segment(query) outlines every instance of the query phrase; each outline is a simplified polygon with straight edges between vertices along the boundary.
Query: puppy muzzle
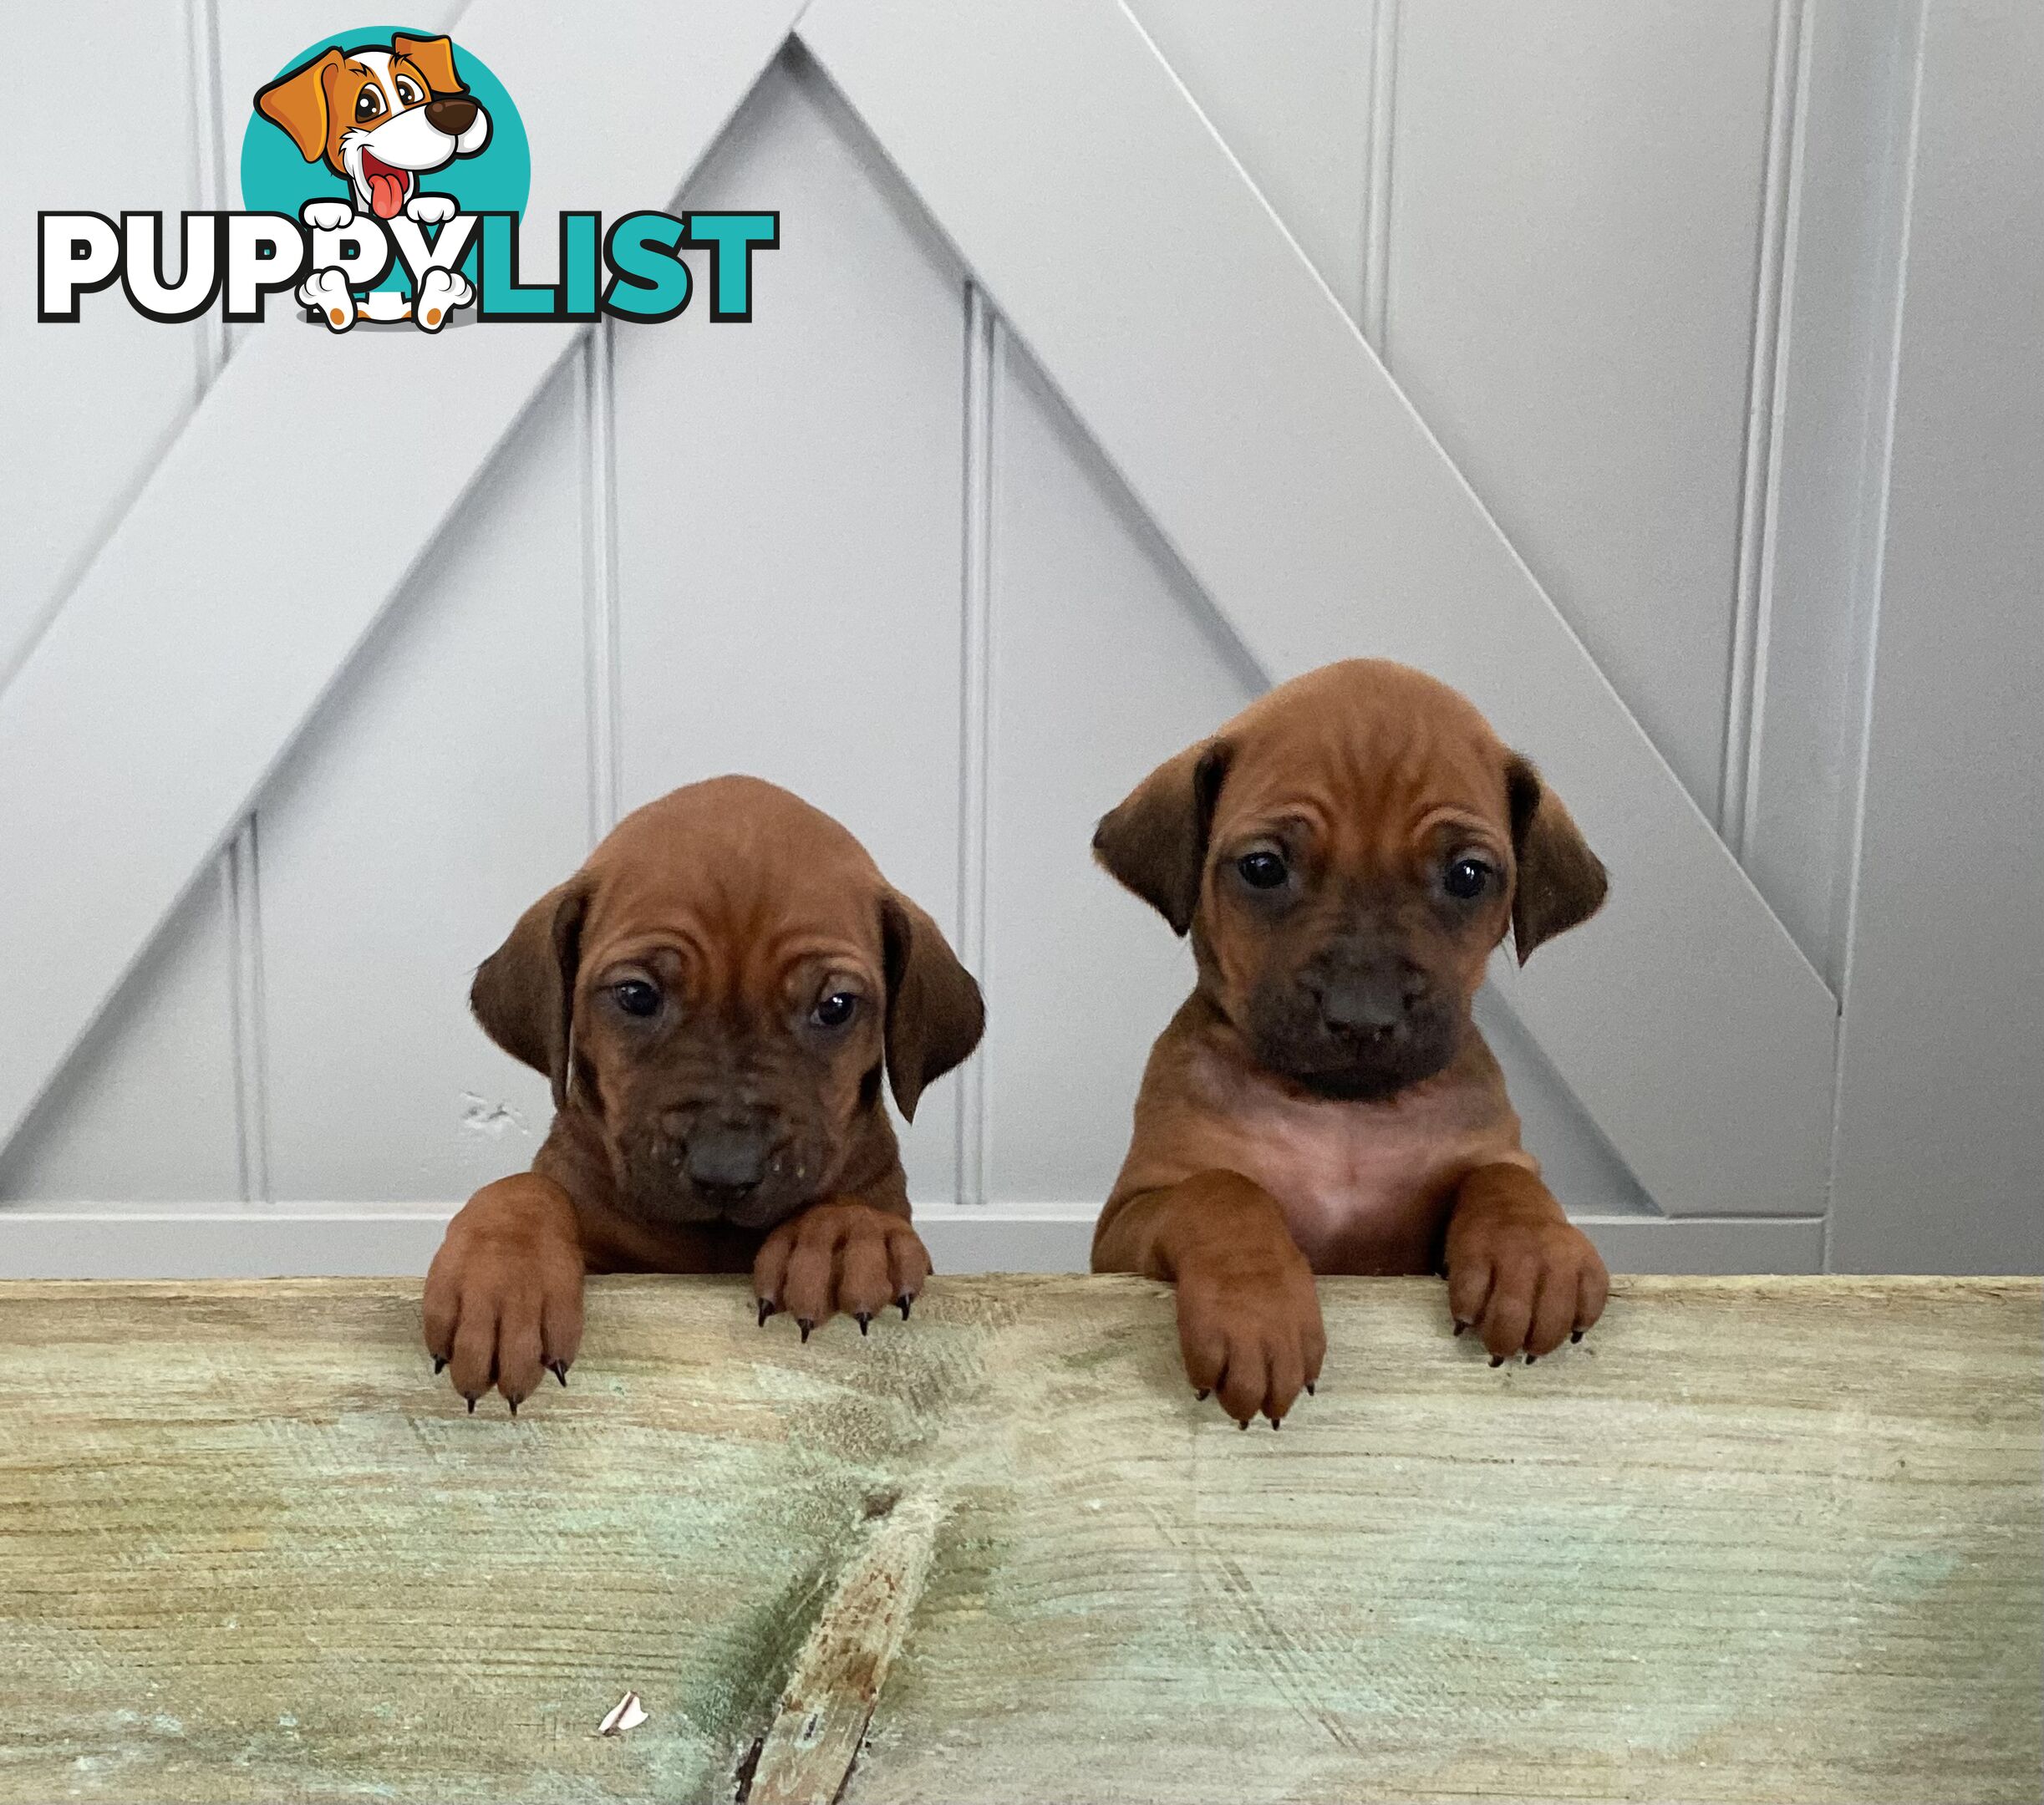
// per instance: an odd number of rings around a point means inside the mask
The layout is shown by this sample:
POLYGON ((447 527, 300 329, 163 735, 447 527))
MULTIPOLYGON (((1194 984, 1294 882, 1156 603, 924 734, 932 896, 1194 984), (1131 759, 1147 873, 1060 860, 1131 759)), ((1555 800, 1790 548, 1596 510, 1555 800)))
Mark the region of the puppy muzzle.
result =
POLYGON ((1380 1101, 1436 1074, 1452 1062, 1461 1044, 1462 1010, 1423 968, 1396 953, 1335 952, 1319 958, 1295 974, 1279 975, 1258 986, 1251 999, 1248 1035, 1260 1065, 1321 1095, 1345 1101, 1380 1101))
POLYGON ((650 1219, 677 1223, 718 1223, 747 1229, 766 1229, 812 1199, 818 1162, 791 1125, 773 1111, 684 1108, 663 1111, 649 1133, 628 1137, 622 1149, 625 1195, 635 1212, 650 1219))

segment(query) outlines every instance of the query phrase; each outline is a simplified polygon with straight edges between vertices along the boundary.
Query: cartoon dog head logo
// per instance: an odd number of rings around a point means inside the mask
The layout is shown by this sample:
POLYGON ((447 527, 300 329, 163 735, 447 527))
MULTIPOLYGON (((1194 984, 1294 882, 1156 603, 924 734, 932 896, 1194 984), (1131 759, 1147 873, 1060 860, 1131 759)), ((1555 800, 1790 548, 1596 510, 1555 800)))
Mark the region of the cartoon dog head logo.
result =
POLYGON ((421 223, 441 223, 458 210, 453 196, 425 192, 420 178, 482 150, 491 140, 491 119, 459 77, 452 43, 445 37, 419 38, 399 33, 385 44, 329 48, 259 90, 254 100, 257 112, 287 133, 307 162, 323 162, 348 182, 359 208, 387 222, 400 214, 421 223))

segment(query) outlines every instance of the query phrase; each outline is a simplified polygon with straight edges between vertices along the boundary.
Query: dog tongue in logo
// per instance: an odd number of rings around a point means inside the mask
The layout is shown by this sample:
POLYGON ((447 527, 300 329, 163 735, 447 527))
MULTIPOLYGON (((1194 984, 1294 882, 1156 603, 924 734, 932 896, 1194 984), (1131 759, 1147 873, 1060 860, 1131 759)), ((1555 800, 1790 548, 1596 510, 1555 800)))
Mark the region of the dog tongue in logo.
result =
POLYGON ((379 219, 387 221, 395 217, 401 209, 410 180, 409 172, 395 169, 366 150, 363 159, 363 172, 369 186, 372 210, 379 219))

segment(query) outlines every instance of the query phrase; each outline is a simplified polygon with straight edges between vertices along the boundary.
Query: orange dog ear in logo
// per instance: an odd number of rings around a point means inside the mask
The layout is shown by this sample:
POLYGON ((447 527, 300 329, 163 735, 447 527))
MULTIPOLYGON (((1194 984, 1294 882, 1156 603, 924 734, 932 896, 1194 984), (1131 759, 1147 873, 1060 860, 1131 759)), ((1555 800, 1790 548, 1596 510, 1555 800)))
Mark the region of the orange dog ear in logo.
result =
POLYGON ((467 92, 455 71, 450 40, 445 37, 421 39, 395 33, 391 40, 394 55, 411 61, 425 77, 429 90, 435 94, 455 94, 467 92))
POLYGON ((308 162, 322 160, 327 155, 329 118, 328 87, 332 75, 339 70, 344 59, 338 48, 330 48, 318 57, 257 92, 254 104, 258 112, 287 132, 308 162))

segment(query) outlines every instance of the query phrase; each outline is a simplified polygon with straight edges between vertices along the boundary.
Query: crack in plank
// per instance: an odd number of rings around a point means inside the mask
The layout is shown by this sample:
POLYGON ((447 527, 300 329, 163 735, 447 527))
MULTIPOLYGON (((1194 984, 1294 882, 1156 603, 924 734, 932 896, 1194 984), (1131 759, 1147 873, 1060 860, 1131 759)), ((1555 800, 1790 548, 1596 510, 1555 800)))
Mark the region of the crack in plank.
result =
POLYGON ((872 1517, 872 1528, 847 1565, 799 1652, 774 1719, 737 1775, 736 1805, 833 1805, 846 1788, 893 1659, 904 1642, 931 1564, 936 1537, 949 1507, 935 1493, 923 1493, 885 1503, 872 1517))

